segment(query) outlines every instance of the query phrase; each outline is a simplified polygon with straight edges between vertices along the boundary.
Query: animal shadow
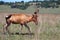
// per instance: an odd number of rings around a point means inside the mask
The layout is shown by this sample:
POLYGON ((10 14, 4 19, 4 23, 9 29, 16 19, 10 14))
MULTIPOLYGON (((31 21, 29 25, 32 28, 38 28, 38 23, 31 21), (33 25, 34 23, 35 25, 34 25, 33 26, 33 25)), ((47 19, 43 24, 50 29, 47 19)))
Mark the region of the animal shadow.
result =
POLYGON ((10 35, 34 35, 34 33, 21 33, 18 32, 14 33, 10 33, 10 35))

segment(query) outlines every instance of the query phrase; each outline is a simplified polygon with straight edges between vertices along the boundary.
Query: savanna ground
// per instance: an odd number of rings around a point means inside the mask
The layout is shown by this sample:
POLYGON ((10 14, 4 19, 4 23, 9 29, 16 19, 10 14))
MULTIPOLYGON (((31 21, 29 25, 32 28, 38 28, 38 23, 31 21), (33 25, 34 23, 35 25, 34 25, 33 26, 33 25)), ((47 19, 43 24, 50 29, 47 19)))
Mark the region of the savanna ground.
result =
MULTIPOLYGON (((16 8, 13 9, 8 6, 4 5, 0 5, 0 40, 60 40, 60 8, 46 8, 48 9, 44 8, 39 8, 40 12, 39 10, 38 19, 39 24, 36 26, 33 22, 29 23, 28 24, 28 25, 31 29, 32 33, 34 33, 34 35, 15 35, 17 34, 13 35, 7 35, 9 34, 4 35, 3 32, 3 24, 5 24, 5 17, 4 19, 5 15, 7 15, 11 13, 24 13, 28 14, 26 13, 30 14, 31 13, 32 15, 35 9, 34 6, 31 6, 25 10, 16 9, 16 8)), ((9 26, 9 31, 12 33, 20 32, 24 33, 28 33, 27 27, 26 29, 24 26, 22 31, 20 30, 21 26, 19 28, 19 24, 11 24, 13 25, 9 26)))

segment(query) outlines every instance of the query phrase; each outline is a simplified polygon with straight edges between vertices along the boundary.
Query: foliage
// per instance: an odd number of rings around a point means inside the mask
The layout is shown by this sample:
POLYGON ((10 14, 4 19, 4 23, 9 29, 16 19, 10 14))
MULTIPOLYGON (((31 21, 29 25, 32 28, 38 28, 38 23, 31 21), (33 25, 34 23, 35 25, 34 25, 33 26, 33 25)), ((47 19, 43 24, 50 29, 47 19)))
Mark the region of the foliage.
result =
POLYGON ((29 4, 30 3, 24 3, 26 4, 22 3, 20 5, 16 4, 11 5, 11 8, 18 8, 23 10, 27 8, 28 8, 29 4))
POLYGON ((0 5, 3 5, 4 3, 4 1, 0 1, 0 5))
POLYGON ((46 1, 36 1, 24 2, 25 1, 17 2, 13 3, 15 2, 8 2, 0 1, 0 5, 8 5, 12 7, 10 8, 18 8, 23 10, 27 9, 30 5, 30 3, 38 3, 36 5, 39 9, 39 7, 43 8, 42 7, 46 8, 50 8, 50 7, 54 8, 58 8, 60 4, 60 0, 56 1, 52 0, 48 1, 44 0, 46 1))

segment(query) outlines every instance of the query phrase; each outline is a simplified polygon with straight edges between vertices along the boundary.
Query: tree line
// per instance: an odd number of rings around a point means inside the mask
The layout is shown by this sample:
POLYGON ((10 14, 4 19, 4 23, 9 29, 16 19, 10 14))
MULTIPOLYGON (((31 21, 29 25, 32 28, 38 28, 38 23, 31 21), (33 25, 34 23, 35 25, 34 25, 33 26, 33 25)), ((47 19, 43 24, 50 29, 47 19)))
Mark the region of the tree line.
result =
POLYGON ((44 8, 42 7, 46 8, 50 8, 50 7, 54 8, 58 8, 60 4, 60 0, 54 1, 56 0, 49 0, 51 1, 45 0, 43 1, 35 1, 23 2, 25 1, 17 2, 8 2, 0 1, 0 5, 8 5, 12 8, 18 8, 23 10, 27 8, 32 5, 36 5, 38 7, 44 8))

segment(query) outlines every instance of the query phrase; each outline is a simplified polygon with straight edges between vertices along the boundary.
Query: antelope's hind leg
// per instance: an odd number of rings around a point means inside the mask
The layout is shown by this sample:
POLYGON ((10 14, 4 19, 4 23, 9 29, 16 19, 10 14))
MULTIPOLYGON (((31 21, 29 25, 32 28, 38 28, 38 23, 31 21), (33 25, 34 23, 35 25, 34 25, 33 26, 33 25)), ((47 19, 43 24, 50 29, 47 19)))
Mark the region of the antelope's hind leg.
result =
POLYGON ((21 24, 20 23, 19 28, 20 26, 19 31, 20 29, 19 33, 22 33, 23 25, 21 24))
POLYGON ((3 28, 4 35, 6 32, 10 33, 8 29, 8 28, 10 24, 5 24, 3 28))

